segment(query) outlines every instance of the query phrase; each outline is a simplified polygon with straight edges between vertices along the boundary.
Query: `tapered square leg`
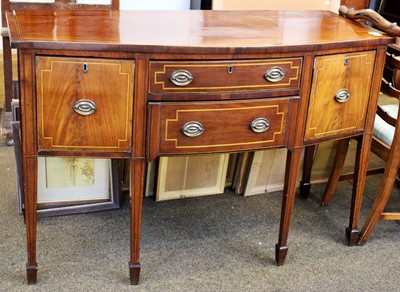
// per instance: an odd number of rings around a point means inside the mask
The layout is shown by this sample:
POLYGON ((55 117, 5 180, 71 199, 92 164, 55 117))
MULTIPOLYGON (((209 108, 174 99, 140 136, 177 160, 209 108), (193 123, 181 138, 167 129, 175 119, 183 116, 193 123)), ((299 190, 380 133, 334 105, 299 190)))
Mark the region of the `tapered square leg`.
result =
POLYGON ((359 233, 360 233, 358 229, 352 229, 346 228, 346 238, 349 246, 353 246, 357 245, 359 237, 359 233))
POLYGON ((370 148, 372 140, 372 135, 365 135, 361 137, 360 136, 357 146, 355 167, 353 184, 352 197, 351 203, 349 224, 346 230, 346 237, 349 246, 353 246, 357 245, 359 239, 359 235, 358 222, 360 214, 366 178, 370 148))
POLYGON ((276 243, 275 250, 275 259, 276 263, 278 266, 282 266, 284 264, 286 256, 288 251, 288 247, 286 246, 280 246, 277 244, 276 243))
POLYGON ((138 285, 139 282, 140 272, 141 267, 139 263, 137 264, 135 264, 129 263, 130 277, 131 286, 132 285, 138 285))
POLYGON ((311 177, 311 173, 316 147, 315 145, 310 145, 312 146, 307 146, 304 151, 304 159, 303 168, 302 179, 300 183, 300 198, 307 199, 309 195, 311 189, 311 185, 310 181, 311 177))
POLYGON ((140 251, 140 237, 141 227, 142 209, 142 205, 144 188, 144 184, 145 176, 144 178, 145 159, 132 159, 131 164, 131 185, 130 189, 131 193, 131 255, 129 265, 129 269, 131 285, 137 285, 139 281, 140 272, 141 266, 139 261, 140 251))
POLYGON ((38 268, 37 267, 37 263, 36 265, 30 266, 27 265, 26 267, 27 275, 27 281, 29 285, 34 284, 36 284, 37 280, 37 272, 38 268))
POLYGON ((36 244, 37 222, 37 157, 27 158, 23 160, 24 170, 27 170, 23 173, 25 185, 23 189, 25 209, 26 239, 27 237, 27 261, 26 263, 27 279, 28 284, 35 284, 37 281, 37 271, 38 269, 36 257, 36 244))
POLYGON ((285 183, 283 193, 280 226, 279 237, 278 242, 276 245, 276 252, 275 256, 277 265, 279 266, 283 265, 285 260, 288 249, 287 242, 289 231, 291 216, 295 199, 296 185, 298 174, 300 162, 301 155, 302 153, 301 149, 295 149, 292 151, 288 151, 287 159, 286 164, 285 183))
POLYGON ((311 183, 308 181, 301 181, 300 184, 300 198, 307 199, 309 195, 311 188, 311 183))

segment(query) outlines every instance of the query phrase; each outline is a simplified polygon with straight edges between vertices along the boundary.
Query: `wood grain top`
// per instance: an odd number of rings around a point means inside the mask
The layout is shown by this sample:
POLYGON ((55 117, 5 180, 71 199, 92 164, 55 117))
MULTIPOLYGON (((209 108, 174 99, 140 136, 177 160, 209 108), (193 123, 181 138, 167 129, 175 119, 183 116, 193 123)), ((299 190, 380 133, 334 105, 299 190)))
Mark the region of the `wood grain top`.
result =
POLYGON ((329 11, 205 11, 193 10, 191 11, 24 11, 8 12, 7 16, 12 45, 17 48, 92 50, 102 50, 148 52, 217 53, 257 53, 275 52, 303 51, 363 45, 385 44, 395 42, 393 37, 376 35, 377 32, 329 11))

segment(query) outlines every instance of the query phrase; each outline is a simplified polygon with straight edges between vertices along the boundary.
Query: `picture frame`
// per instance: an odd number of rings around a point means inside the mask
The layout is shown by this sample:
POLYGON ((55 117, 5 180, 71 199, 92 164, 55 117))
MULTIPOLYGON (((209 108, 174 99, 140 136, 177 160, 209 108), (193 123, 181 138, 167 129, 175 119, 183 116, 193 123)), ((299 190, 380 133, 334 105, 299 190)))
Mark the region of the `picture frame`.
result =
POLYGON ((186 198, 200 196, 221 194, 224 192, 228 168, 229 158, 229 154, 203 154, 201 155, 190 155, 186 156, 162 157, 159 160, 158 167, 156 196, 156 201, 186 198))
MULTIPOLYGON (((39 217, 56 216, 115 209, 120 207, 120 194, 118 168, 118 159, 76 158, 66 158, 38 157, 38 208, 37 213, 39 217), (76 165, 72 167, 84 167, 89 168, 90 175, 87 175, 88 169, 85 176, 94 176, 88 181, 84 181, 80 175, 73 174, 75 182, 65 181, 65 173, 70 170, 63 170, 63 167, 70 167, 71 163, 76 165), (58 173, 59 178, 53 175, 58 173), (48 172, 52 172, 51 176, 48 172)), ((12 122, 16 167, 18 207, 18 213, 23 214, 24 207, 23 203, 24 201, 22 187, 22 165, 20 139, 20 122, 12 122)))

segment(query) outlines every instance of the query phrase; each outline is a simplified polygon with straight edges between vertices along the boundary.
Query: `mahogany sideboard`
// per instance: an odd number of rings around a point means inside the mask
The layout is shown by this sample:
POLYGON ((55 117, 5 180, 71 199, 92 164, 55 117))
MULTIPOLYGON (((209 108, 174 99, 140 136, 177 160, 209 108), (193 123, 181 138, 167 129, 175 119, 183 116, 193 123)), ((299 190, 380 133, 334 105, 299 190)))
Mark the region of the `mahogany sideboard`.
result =
POLYGON ((18 11, 7 13, 11 43, 18 51, 21 104, 21 122, 23 181, 28 258, 26 267, 28 283, 37 283, 36 243, 37 208, 37 156, 76 156, 126 158, 131 159, 131 256, 129 266, 131 284, 138 284, 141 266, 139 259, 142 205, 146 162, 162 155, 171 155, 245 151, 283 146, 288 150, 279 237, 276 247, 276 263, 283 265, 288 250, 287 241, 300 161, 304 147, 326 141, 354 137, 359 138, 351 214, 347 234, 350 244, 358 238, 357 225, 371 140, 371 134, 387 46, 394 38, 328 11, 100 11, 18 11))

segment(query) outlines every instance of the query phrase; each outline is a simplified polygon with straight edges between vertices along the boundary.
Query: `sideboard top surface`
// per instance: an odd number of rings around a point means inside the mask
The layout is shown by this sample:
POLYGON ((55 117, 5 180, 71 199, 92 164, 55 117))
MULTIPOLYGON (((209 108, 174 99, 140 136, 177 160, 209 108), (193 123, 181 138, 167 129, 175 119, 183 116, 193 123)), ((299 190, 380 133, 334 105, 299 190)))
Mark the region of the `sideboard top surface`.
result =
POLYGON ((253 53, 302 51, 372 45, 387 44, 395 41, 391 36, 377 35, 375 31, 328 11, 193 11, 22 11, 8 12, 8 23, 11 41, 14 47, 19 48, 129 51, 141 52, 216 53, 235 53, 248 52, 253 53))

